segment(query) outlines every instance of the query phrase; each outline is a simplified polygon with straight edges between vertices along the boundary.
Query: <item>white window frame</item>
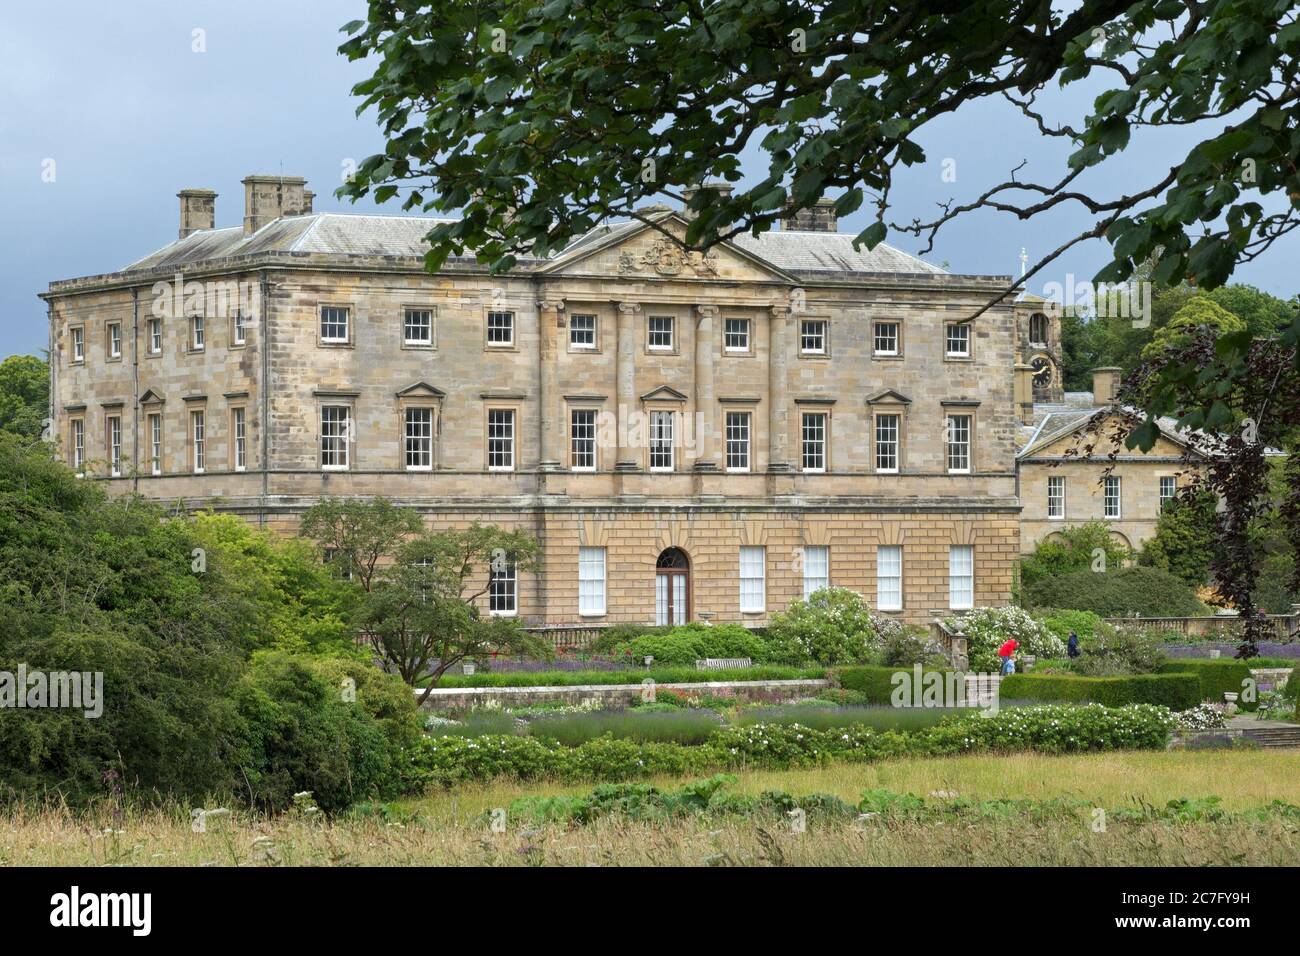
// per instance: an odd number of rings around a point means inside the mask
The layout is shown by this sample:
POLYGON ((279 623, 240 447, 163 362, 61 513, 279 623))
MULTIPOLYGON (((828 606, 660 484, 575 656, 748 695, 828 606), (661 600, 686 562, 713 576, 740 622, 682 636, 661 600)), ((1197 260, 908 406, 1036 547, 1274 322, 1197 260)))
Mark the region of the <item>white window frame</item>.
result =
POLYGON ((1116 475, 1105 475, 1103 479, 1103 518, 1108 519, 1122 519, 1122 486, 1121 477, 1116 475))
POLYGON ((751 470, 752 458, 752 413, 745 411, 729 411, 725 413, 724 424, 725 471, 732 473, 747 473, 751 470))
POLYGON ((949 413, 946 418, 948 440, 945 449, 947 469, 948 474, 970 474, 972 470, 972 436, 974 424, 974 416, 969 413, 949 413), (964 421, 964 425, 959 426, 958 421, 964 421), (954 461, 965 463, 954 465, 954 461))
POLYGON ((592 313, 574 313, 569 318, 569 345, 571 349, 580 350, 595 350, 597 346, 597 335, 598 317, 592 313), (575 335, 589 336, 591 341, 577 341, 575 335), (582 320, 583 328, 578 325, 578 320, 582 320), (590 328, 585 327, 589 319, 590 328))
POLYGON ((872 327, 872 355, 882 357, 898 357, 901 353, 901 339, 902 329, 901 322, 897 320, 877 320, 872 327), (882 338, 880 333, 884 327, 893 327, 892 340, 893 344, 892 348, 879 348, 882 338))
POLYGON ((1065 516, 1066 496, 1066 481, 1065 476, 1053 475, 1047 477, 1047 518, 1053 520, 1064 520, 1065 516))
POLYGON ((724 351, 730 353, 746 353, 750 352, 751 332, 751 320, 747 318, 739 318, 733 317, 723 319, 723 339, 724 351))
POLYGON ((353 439, 352 406, 344 404, 321 405, 319 416, 320 432, 318 447, 320 467, 322 471, 345 471, 349 469, 351 461, 350 448, 353 439))
POLYGON ((420 347, 432 347, 434 342, 434 310, 430 308, 407 306, 402 309, 403 344, 407 346, 420 347), (427 317, 426 333, 424 337, 412 337, 412 329, 420 326, 413 325, 411 319, 413 315, 417 315, 427 317))
POLYGON ((515 327, 516 317, 514 311, 504 310, 491 310, 486 314, 485 341, 488 348, 513 348, 515 344, 515 327))
POLYGON ((967 322, 953 322, 945 324, 945 358, 971 358, 971 325, 967 322), (953 350, 954 333, 958 331, 962 333, 956 338, 961 340, 961 350, 953 350))
POLYGON ((201 315, 194 315, 189 317, 190 325, 190 350, 195 352, 204 351, 206 346, 206 336, 205 317, 201 315))
POLYGON ((741 613, 750 614, 764 613, 766 609, 766 547, 761 545, 741 545, 739 551, 739 609, 741 613))
POLYGON ((247 331, 246 316, 237 309, 232 318, 232 345, 241 346, 247 344, 247 331))
POLYGON ((827 355, 827 341, 829 326, 828 320, 823 319, 801 319, 799 328, 800 340, 800 353, 807 355, 827 355), (812 348, 808 343, 815 338, 820 344, 812 348), (818 326, 819 330, 813 331, 809 330, 809 326, 818 326))
POLYGON ((72 463, 74 468, 78 473, 83 470, 85 462, 85 418, 76 418, 71 420, 72 438, 72 463))
POLYGON ((881 474, 898 474, 900 470, 902 414, 897 412, 881 412, 874 415, 874 425, 873 460, 875 472, 881 474), (882 466, 883 457, 882 452, 887 449, 892 458, 893 466, 882 466), (891 430, 893 435, 882 439, 882 434, 891 430))
POLYGON ((675 413, 668 410, 651 410, 649 414, 649 468, 651 472, 674 472, 676 466, 675 443, 675 413), (666 447, 668 463, 655 465, 656 454, 661 455, 666 447))
POLYGON ((122 473, 122 418, 120 414, 107 416, 108 448, 108 453, 111 477, 119 477, 122 473))
POLYGON ((830 586, 830 550, 828 545, 805 545, 803 549, 803 597, 805 601, 816 591, 830 586))
POLYGON ((498 572, 491 562, 489 566, 489 580, 488 593, 489 615, 496 617, 515 617, 518 613, 518 575, 516 561, 506 557, 503 570, 498 572))
POLYGON ((232 409, 231 431, 234 454, 233 468, 237 472, 245 472, 247 467, 247 411, 245 407, 241 406, 232 409))
POLYGON ((189 413, 192 473, 197 474, 204 474, 206 467, 206 411, 202 409, 191 409, 189 413))
POLYGON ((163 349, 163 327, 161 318, 151 318, 147 320, 147 332, 149 339, 148 353, 152 355, 158 355, 162 353, 163 349))
POLYGON ((801 415, 800 444, 800 457, 801 469, 804 473, 817 474, 825 473, 827 469, 828 447, 829 413, 822 411, 803 411, 801 415), (818 435, 810 438, 810 423, 818 435), (811 451, 812 457, 821 463, 809 465, 811 451))
POLYGON ((330 345, 345 345, 351 342, 351 310, 349 306, 329 305, 321 305, 318 318, 320 343, 330 345), (337 332, 339 327, 343 328, 341 337, 337 332))
POLYGON ((674 350, 675 344, 675 316, 652 315, 647 317, 647 350, 670 352, 674 350), (666 336, 666 343, 655 344, 656 336, 666 336), (666 323, 666 327, 656 328, 656 323, 666 323))
POLYGON ((973 545, 951 545, 949 549, 949 608, 953 610, 971 610, 974 606, 975 558, 973 545))
POLYGON ((570 469, 575 472, 596 472, 598 465, 598 436, 599 414, 598 410, 589 408, 575 408, 570 410, 570 469), (580 460, 589 459, 589 463, 579 464, 580 460), (578 422, 579 416, 590 421, 578 422))
POLYGON ((1168 502, 1177 496, 1177 476, 1171 475, 1158 476, 1158 505, 1162 509, 1166 506, 1168 502), (1165 484, 1167 481, 1170 485, 1170 493, 1165 495, 1165 484))
POLYGON ((515 470, 517 430, 517 414, 514 408, 490 408, 487 413, 486 426, 486 449, 488 470, 494 472, 510 472, 515 470), (495 447, 493 443, 504 443, 495 447))
POLYGON ((158 476, 162 474, 162 415, 158 412, 147 415, 147 426, 149 430, 150 448, 150 475, 158 476))
POLYGON ((122 358, 122 327, 120 322, 107 323, 107 345, 109 358, 122 358))
POLYGON ((70 330, 72 343, 72 363, 84 363, 85 359, 85 338, 84 327, 75 327, 70 330))
POLYGON ((877 547, 876 562, 876 601, 877 609, 883 611, 901 611, 903 607, 903 547, 899 545, 881 545, 877 547))
POLYGON ((404 408, 402 421, 403 433, 403 465, 407 472, 428 472, 433 470, 433 451, 436 417, 432 406, 412 405, 404 408), (419 430, 413 433, 413 426, 419 430))
POLYGON ((604 546, 580 546, 578 562, 578 612, 581 617, 605 616, 607 610, 606 566, 607 550, 604 546))

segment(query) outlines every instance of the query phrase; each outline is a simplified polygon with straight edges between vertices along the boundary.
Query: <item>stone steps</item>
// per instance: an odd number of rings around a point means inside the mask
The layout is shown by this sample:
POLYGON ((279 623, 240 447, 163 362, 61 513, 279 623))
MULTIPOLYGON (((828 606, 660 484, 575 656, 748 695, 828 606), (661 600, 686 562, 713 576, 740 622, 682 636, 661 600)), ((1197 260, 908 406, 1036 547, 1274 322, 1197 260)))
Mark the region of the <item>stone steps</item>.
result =
POLYGON ((1242 733, 1243 737, 1253 741, 1261 747, 1270 748, 1291 748, 1300 749, 1300 725, 1288 728, 1269 728, 1245 729, 1242 733))

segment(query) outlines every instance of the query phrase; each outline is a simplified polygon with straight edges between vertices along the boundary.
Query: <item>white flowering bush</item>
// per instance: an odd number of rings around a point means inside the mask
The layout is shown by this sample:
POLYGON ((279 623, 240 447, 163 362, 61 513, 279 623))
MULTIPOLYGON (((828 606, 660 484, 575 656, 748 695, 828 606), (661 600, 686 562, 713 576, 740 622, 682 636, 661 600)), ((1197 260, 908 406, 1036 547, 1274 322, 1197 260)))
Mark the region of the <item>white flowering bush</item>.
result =
POLYGON ((1221 706, 1208 703, 1203 703, 1192 708, 1176 714, 1179 729, 1190 731, 1220 729, 1225 726, 1225 717, 1221 706))
POLYGON ((818 590, 807 599, 792 602, 787 610, 773 617, 765 633, 771 660, 776 663, 802 663, 810 660, 820 665, 833 665, 880 662, 886 639, 903 637, 906 627, 897 621, 873 614, 862 596, 850 589, 831 587, 818 590))
POLYGON ((999 664, 997 650, 1009 638, 1019 642, 1018 655, 1034 655, 1039 658, 1065 658, 1067 651, 1064 642, 1022 608, 1007 606, 977 608, 958 617, 949 617, 945 623, 950 630, 960 629, 967 637, 969 665, 972 671, 989 672, 996 670, 999 664))

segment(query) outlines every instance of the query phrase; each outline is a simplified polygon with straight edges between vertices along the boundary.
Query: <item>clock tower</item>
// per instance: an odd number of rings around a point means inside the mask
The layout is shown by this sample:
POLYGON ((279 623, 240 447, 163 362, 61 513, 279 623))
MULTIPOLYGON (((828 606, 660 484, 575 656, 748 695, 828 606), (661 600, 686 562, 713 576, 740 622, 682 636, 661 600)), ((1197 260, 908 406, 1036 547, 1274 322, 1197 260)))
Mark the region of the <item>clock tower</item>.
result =
POLYGON ((1017 364, 1029 367, 1031 377, 1033 402, 1058 403, 1064 401, 1060 308, 1057 303, 1027 293, 1014 303, 1017 329, 1017 364))

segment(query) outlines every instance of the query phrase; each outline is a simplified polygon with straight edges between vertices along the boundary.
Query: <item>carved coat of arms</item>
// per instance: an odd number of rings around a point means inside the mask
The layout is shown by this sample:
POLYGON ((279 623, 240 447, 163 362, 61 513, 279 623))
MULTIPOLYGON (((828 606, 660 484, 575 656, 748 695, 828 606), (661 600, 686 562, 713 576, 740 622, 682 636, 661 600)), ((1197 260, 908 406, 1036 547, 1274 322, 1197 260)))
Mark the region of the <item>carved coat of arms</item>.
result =
POLYGON ((715 254, 696 251, 687 252, 666 239, 656 239, 645 249, 639 252, 625 251, 620 253, 618 269, 621 274, 651 271, 663 276, 676 276, 687 270, 697 276, 717 276, 717 258, 715 254))

